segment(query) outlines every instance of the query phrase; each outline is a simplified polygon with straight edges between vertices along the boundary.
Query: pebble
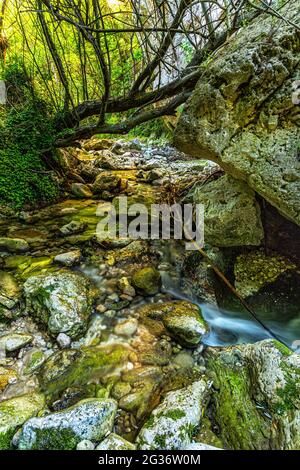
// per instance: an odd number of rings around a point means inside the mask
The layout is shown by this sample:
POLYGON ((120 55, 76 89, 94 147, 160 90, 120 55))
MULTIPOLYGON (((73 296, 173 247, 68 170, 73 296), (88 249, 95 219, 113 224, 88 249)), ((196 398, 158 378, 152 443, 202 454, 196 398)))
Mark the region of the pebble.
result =
POLYGON ((118 294, 114 293, 112 294, 111 294, 107 296, 107 300, 109 300, 109 301, 117 303, 119 301, 119 297, 118 294))
POLYGON ((70 347, 71 343, 71 338, 67 335, 64 333, 60 333, 57 337, 56 339, 57 343, 61 349, 66 349, 70 347))
POLYGON ((89 440, 86 439, 81 441, 77 444, 76 450, 94 450, 95 448, 95 446, 93 442, 89 440))
POLYGON ((98 304, 96 307, 96 311, 101 314, 106 312, 107 311, 107 307, 106 306, 102 304, 98 304))
POLYGON ((136 332, 138 327, 138 323, 136 319, 132 318, 121 322, 115 326, 114 330, 116 334, 122 336, 129 337, 133 336, 136 332))

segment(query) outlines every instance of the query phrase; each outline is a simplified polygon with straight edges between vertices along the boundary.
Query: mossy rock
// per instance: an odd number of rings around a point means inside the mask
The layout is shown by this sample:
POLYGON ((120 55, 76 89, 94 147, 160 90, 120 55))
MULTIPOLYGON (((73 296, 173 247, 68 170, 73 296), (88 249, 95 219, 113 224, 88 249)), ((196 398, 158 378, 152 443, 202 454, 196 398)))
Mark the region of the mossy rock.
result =
POLYGON ((16 431, 28 420, 44 408, 45 404, 45 400, 44 395, 35 393, 30 395, 26 395, 4 401, 0 403, 0 450, 11 449, 11 441, 16 431))
POLYGON ((90 381, 99 381, 101 377, 117 368, 122 367, 126 362, 130 353, 129 349, 120 345, 115 346, 101 347, 85 347, 78 350, 73 349, 60 351, 51 356, 43 365, 39 374, 39 379, 41 388, 50 398, 56 394, 70 387, 83 385, 90 381))
POLYGON ((185 447, 190 444, 194 433, 196 429, 199 425, 207 403, 208 393, 206 381, 200 380, 185 388, 167 393, 161 404, 154 410, 142 428, 138 436, 137 441, 138 448, 144 450, 178 450, 185 447))
POLYGON ((282 256, 274 254, 268 256, 262 251, 258 250, 248 253, 239 255, 234 266, 235 286, 242 297, 247 297, 256 293, 265 286, 275 281, 279 276, 287 271, 295 269, 297 267, 288 260, 282 256))
POLYGON ((9 384, 11 380, 13 380, 17 379, 17 374, 13 369, 0 366, 0 392, 2 392, 8 384, 9 384))
POLYGON ((300 355, 292 354, 289 349, 274 340, 265 340, 254 344, 235 346, 220 352, 209 350, 207 354, 207 366, 214 384, 215 392, 213 396, 213 417, 220 430, 220 437, 228 448, 247 450, 292 449, 296 450, 300 449, 300 355))
POLYGON ((188 347, 193 347, 197 346, 208 331, 208 327, 201 314, 201 309, 197 305, 187 301, 172 301, 163 303, 146 305, 140 309, 140 314, 142 318, 149 318, 161 321, 169 333, 181 344, 188 347))
POLYGON ((161 277, 159 272, 153 267, 145 267, 134 273, 132 279, 132 283, 135 289, 140 293, 144 295, 149 296, 154 295, 158 293, 161 285, 161 277))
POLYGON ((76 338, 86 331, 90 315, 92 311, 92 305, 95 293, 89 280, 84 276, 80 274, 65 270, 50 274, 30 277, 24 284, 24 292, 27 311, 38 321, 46 326, 51 334, 55 336, 61 333, 65 333, 72 338, 76 338))
POLYGON ((23 253, 29 251, 29 244, 23 239, 16 238, 0 237, 0 251, 3 251, 13 253, 23 253))
POLYGON ((43 417, 33 418, 28 421, 24 426, 20 435, 19 446, 19 450, 71 450, 76 449, 77 444, 84 439, 99 441, 109 432, 111 432, 114 422, 115 415, 117 410, 117 403, 113 400, 86 399, 78 403, 72 407, 60 412, 50 414, 43 417))

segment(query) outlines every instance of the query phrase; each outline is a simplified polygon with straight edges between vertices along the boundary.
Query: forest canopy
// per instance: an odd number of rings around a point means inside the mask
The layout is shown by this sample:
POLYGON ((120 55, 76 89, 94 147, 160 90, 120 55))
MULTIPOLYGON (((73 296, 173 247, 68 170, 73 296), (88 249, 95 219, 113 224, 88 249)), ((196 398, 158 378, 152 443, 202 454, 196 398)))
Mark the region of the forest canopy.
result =
POLYGON ((195 0, 2 0, 0 29, 2 74, 5 79, 12 67, 20 67, 37 94, 48 104, 60 137, 54 142, 58 146, 65 146, 81 138, 87 138, 97 133, 124 134, 137 125, 160 116, 171 114, 185 101, 199 78, 199 64, 210 59, 215 51, 238 29, 263 11, 267 10, 276 14, 276 10, 265 1, 231 0, 207 1, 195 0))
POLYGON ((0 200, 17 206, 55 199, 59 191, 55 179, 58 169, 56 148, 78 146, 80 141, 99 134, 124 135, 137 128, 146 134, 156 120, 158 130, 163 129, 158 118, 175 115, 191 94, 201 75, 201 67, 209 64, 222 46, 239 30, 263 13, 278 17, 285 0, 84 0, 0 0, 0 79, 5 82, 7 93, 6 105, 0 107, 0 200))

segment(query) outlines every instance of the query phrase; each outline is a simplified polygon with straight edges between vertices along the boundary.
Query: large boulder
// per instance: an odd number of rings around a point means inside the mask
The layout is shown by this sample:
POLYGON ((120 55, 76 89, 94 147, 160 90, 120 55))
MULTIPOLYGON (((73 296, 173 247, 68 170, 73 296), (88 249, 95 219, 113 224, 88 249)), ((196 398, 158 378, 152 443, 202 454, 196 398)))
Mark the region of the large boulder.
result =
POLYGON ((33 418, 26 422, 22 430, 18 446, 20 450, 71 450, 76 449, 77 444, 84 439, 99 441, 105 437, 112 429, 117 408, 117 403, 113 400, 86 399, 78 403, 72 407, 64 411, 50 414, 43 417, 33 418))
POLYGON ((77 273, 65 271, 55 273, 30 277, 24 285, 24 292, 27 311, 33 315, 37 320, 47 326, 51 334, 56 335, 63 332, 67 334, 72 338, 76 338, 86 330, 92 309, 93 297, 93 290, 89 280, 84 276, 77 273))
POLYGON ((192 435, 196 428, 200 423, 206 404, 208 389, 206 381, 200 380, 185 388, 167 393, 161 404, 153 411, 148 420, 142 428, 138 436, 137 441, 138 448, 145 450, 175 450, 182 449, 191 444, 192 435))
POLYGON ((255 193, 245 182, 237 180, 227 175, 225 175, 216 180, 211 181, 206 184, 195 185, 190 195, 194 203, 204 205, 205 214, 204 225, 205 241, 213 246, 224 247, 252 245, 260 245, 264 237, 264 233, 260 216, 260 209, 255 197, 255 193))
POLYGON ((231 449, 254 450, 262 450, 275 449, 279 450, 300 449, 300 384, 299 380, 300 368, 300 356, 291 352, 288 348, 274 340, 266 340, 253 344, 235 346, 222 351, 210 350, 207 354, 207 364, 213 383, 213 387, 215 391, 212 395, 213 417, 219 428, 222 441, 231 449))
POLYGON ((293 91, 300 72, 300 52, 299 31, 292 25, 300 23, 300 13, 298 0, 290 0, 280 10, 280 18, 267 14, 261 15, 230 38, 214 57, 201 65, 201 77, 180 118, 175 135, 175 143, 181 150, 198 157, 213 160, 219 164, 234 177, 242 180, 274 206, 287 218, 300 225, 300 184, 299 131, 300 117, 296 99, 293 100, 293 91))
POLYGON ((28 420, 44 408, 45 404, 45 399, 43 394, 34 394, 21 396, 4 401, 0 403, 0 450, 10 449, 12 439, 16 431, 28 420))

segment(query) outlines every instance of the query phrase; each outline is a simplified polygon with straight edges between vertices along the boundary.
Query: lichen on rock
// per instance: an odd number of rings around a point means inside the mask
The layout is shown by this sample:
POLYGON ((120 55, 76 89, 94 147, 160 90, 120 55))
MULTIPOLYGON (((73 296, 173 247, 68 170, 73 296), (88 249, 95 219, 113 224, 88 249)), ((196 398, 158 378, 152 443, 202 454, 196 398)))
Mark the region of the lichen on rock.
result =
POLYGON ((204 225, 205 241, 213 246, 223 247, 260 245, 264 237, 264 233, 261 218, 260 209, 255 197, 255 193, 245 182, 236 180, 230 176, 226 175, 214 181, 210 181, 205 184, 196 184, 191 192, 191 196, 194 204, 204 204, 204 225))
POLYGON ((30 395, 26 395, 6 400, 0 403, 0 450, 11 449, 11 441, 15 433, 25 422, 44 408, 45 404, 45 399, 43 395, 35 393, 30 395))
POLYGON ((72 407, 61 412, 54 413, 41 417, 33 418, 26 422, 22 430, 19 442, 19 450, 69 450, 76 449, 77 444, 84 439, 99 441, 112 429, 117 408, 117 403, 113 400, 86 399, 78 403, 72 407))
POLYGON ((24 284, 24 292, 27 311, 32 314, 35 319, 47 326, 51 334, 56 335, 62 332, 67 334, 72 338, 76 338, 87 329, 88 321, 92 310, 93 294, 93 290, 90 282, 85 276, 69 271, 63 271, 55 273, 30 277, 24 284))
POLYGON ((297 0, 291 0, 280 8, 280 13, 286 20, 266 14, 261 15, 230 38, 214 57, 201 65, 201 77, 192 95, 186 104, 175 133, 175 144, 182 150, 197 157, 214 160, 235 178, 245 181, 250 187, 274 206, 287 218, 300 225, 300 164, 298 156, 299 148, 299 112, 292 100, 293 85, 299 76, 300 44, 298 30, 290 23, 299 24, 300 14, 297 0))
POLYGON ((138 448, 144 450, 176 450, 184 448, 191 443, 193 434, 195 430, 200 423, 203 412, 205 408, 208 392, 208 386, 203 379, 192 384, 185 388, 167 393, 161 404, 153 411, 148 420, 142 428, 138 436, 137 441, 138 448))

